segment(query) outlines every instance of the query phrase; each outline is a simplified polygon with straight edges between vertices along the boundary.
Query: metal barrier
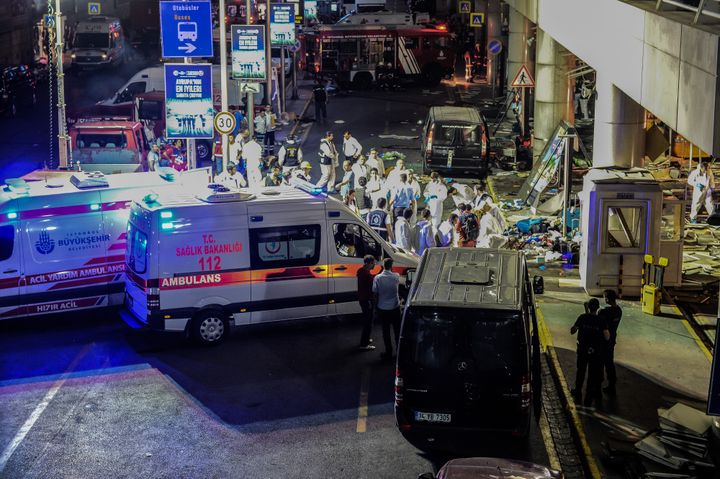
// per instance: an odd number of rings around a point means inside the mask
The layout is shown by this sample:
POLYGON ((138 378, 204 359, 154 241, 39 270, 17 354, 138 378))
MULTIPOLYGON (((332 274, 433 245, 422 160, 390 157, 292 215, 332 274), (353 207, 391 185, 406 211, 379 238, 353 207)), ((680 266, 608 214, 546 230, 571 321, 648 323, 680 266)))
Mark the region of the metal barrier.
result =
POLYGON ((715 19, 720 20, 720 11, 710 10, 707 6, 710 2, 719 3, 719 0, 698 0, 698 5, 696 6, 687 4, 677 0, 657 0, 656 6, 656 10, 661 10, 664 5, 670 5, 689 12, 694 13, 693 24, 697 24, 702 15, 715 19))

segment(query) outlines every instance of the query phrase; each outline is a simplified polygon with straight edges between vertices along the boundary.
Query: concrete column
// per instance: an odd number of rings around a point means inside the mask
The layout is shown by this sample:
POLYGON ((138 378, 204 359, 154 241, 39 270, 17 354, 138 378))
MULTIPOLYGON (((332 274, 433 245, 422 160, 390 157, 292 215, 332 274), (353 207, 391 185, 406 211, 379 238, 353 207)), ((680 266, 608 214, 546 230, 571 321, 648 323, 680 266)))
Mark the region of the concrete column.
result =
POLYGON ((512 89, 511 84, 522 65, 526 64, 534 78, 534 65, 529 62, 529 50, 528 41, 530 34, 530 24, 529 20, 516 10, 510 7, 509 12, 508 52, 507 55, 507 88, 512 89))
POLYGON ((534 156, 539 156, 560 121, 565 118, 568 108, 568 94, 567 65, 569 56, 566 50, 551 37, 538 27, 537 36, 535 79, 536 83, 534 107, 534 156))
MULTIPOLYGON (((489 0, 487 7, 487 15, 486 19, 487 31, 487 42, 485 47, 493 40, 502 41, 502 34, 501 11, 500 0, 489 0)), ((488 60, 487 77, 491 87, 492 96, 497 97, 500 91, 498 87, 501 80, 499 77, 500 68, 499 61, 500 56, 495 56, 488 53, 488 60)))
POLYGON ((644 110, 640 105, 611 83, 598 72, 596 85, 597 93, 597 98, 595 106, 595 114, 593 148, 593 167, 607 167, 611 166, 626 167, 642 166, 645 142, 644 115, 644 110))

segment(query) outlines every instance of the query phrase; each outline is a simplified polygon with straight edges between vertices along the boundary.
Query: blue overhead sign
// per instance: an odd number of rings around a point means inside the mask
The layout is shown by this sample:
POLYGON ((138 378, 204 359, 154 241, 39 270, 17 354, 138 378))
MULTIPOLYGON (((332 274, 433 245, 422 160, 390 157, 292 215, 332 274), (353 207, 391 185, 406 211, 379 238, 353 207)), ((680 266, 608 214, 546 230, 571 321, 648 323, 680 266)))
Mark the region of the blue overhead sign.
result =
POLYGON ((214 120, 212 70, 212 64, 165 64, 166 136, 171 139, 204 138, 212 138, 214 134, 214 120))
POLYGON ((266 81, 266 54, 265 49, 264 26, 250 25, 246 26, 242 25, 232 25, 231 28, 232 49, 231 53, 232 63, 232 78, 237 80, 256 81, 266 81))
POLYGON ((291 4, 271 4, 271 23, 270 27, 271 35, 271 45, 276 46, 282 46, 293 45, 295 42, 295 29, 294 6, 291 4))
POLYGON ((213 57, 212 21, 211 16, 211 6, 209 1, 160 1, 160 17, 162 48, 162 56, 166 58, 201 57, 213 57))

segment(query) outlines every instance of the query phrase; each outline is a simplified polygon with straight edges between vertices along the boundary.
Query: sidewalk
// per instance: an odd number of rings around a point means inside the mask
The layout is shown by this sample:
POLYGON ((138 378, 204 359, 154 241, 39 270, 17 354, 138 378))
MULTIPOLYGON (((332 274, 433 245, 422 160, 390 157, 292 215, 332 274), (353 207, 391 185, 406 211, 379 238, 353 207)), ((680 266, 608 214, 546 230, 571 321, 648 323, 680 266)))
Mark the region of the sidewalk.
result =
MULTIPOLYGON (((679 401, 704 411, 708 390, 711 358, 680 314, 670 306, 664 306, 660 318, 643 314, 637 301, 619 301, 623 311, 615 354, 618 375, 617 393, 615 397, 604 396, 604 410, 600 411, 576 405, 587 440, 602 477, 626 477, 623 470, 609 460, 602 443, 609 443, 612 447, 628 452, 631 458, 635 457, 633 446, 635 440, 629 432, 634 425, 647 432, 658 428, 657 407, 668 408, 679 401)), ((583 310, 583 302, 590 298, 582 290, 568 285, 573 280, 567 279, 564 287, 554 288, 538 298, 538 307, 549 334, 546 343, 554 348, 569 389, 575 386, 575 336, 570 335, 569 330, 576 318, 583 310)), ((659 470, 653 463, 643 461, 642 465, 653 470, 659 470)))

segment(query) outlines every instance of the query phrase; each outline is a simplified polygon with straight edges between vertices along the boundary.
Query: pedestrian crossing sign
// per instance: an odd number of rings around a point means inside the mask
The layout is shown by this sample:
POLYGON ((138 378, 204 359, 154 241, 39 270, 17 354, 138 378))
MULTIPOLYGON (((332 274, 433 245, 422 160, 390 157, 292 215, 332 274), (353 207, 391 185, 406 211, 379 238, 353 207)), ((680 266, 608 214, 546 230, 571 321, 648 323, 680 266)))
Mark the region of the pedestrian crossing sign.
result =
POLYGON ((88 15, 100 15, 101 11, 101 4, 97 2, 88 2, 88 15))
POLYGON ((467 0, 462 0, 460 1, 459 2, 459 9, 460 13, 464 14, 468 14, 471 13, 471 2, 467 0))
POLYGON ((475 27, 480 27, 484 25, 484 20, 485 14, 483 13, 471 13, 470 16, 470 26, 475 27))
POLYGON ((526 66, 523 64, 512 82, 511 87, 516 88, 530 88, 535 86, 534 80, 526 66))

